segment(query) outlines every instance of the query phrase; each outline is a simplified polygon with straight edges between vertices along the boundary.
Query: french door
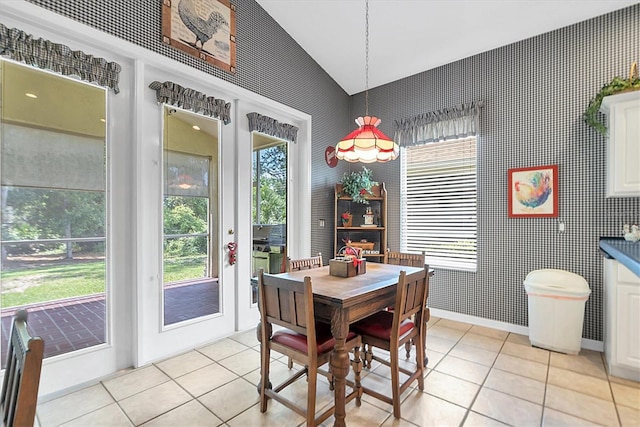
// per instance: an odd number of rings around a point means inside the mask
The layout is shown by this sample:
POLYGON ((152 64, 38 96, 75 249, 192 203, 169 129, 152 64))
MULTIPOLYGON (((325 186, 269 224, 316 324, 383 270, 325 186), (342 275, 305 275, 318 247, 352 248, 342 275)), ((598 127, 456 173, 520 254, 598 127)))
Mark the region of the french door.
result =
MULTIPOLYGON (((235 326, 235 266, 230 262, 228 243, 235 242, 234 229, 235 206, 233 129, 218 119, 169 104, 158 103, 155 91, 148 89, 141 107, 143 138, 139 147, 139 157, 137 208, 138 213, 137 232, 138 276, 137 283, 138 348, 136 362, 138 366, 184 352, 233 333, 235 326)), ((216 89, 193 77, 172 76, 165 71, 149 69, 139 71, 147 82, 165 80, 172 77, 179 85, 222 98, 216 89)))

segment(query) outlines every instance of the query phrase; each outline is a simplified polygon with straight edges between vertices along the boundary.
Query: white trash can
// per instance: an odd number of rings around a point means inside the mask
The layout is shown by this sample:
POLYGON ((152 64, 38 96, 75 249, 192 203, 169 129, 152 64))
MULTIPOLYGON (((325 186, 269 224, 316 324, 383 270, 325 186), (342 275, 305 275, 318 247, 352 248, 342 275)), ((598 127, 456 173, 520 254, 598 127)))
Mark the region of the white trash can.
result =
POLYGON ((532 345, 567 354, 578 354, 581 348, 581 342, 583 326, 585 304, 591 292, 587 281, 579 275, 567 271, 555 269, 542 269, 530 272, 525 279, 524 284, 528 297, 529 338, 532 345))

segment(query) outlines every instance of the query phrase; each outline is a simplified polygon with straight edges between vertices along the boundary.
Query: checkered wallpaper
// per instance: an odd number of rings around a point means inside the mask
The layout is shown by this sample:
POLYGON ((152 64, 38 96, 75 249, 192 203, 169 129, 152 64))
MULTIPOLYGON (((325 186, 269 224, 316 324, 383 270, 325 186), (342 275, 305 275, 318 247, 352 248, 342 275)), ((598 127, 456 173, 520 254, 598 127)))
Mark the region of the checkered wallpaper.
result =
MULTIPOLYGON (((370 90, 369 111, 382 119, 381 130, 392 136, 394 120, 475 100, 484 100, 478 151, 478 273, 438 270, 432 282, 430 306, 518 325, 527 325, 527 299, 522 282, 529 271, 541 268, 562 268, 584 276, 593 291, 586 305, 584 338, 602 340, 603 279, 602 261, 598 248, 599 236, 620 236, 622 223, 640 222, 640 198, 605 200, 605 139, 582 123, 581 115, 594 93, 615 75, 627 76, 631 62, 640 59, 640 4, 613 13, 477 55, 370 90), (566 223, 566 233, 558 234, 557 219, 507 219, 507 168, 559 164, 559 219, 566 223)), ((332 254, 333 186, 343 172, 361 167, 342 163, 333 170, 324 163, 324 149, 353 129, 352 119, 365 109, 363 94, 350 99, 320 67, 252 0, 237 0, 237 72, 233 76, 161 43, 161 0, 117 0, 105 2, 90 0, 27 0, 35 4, 121 38, 312 115, 312 253, 332 254), (325 219, 325 228, 318 228, 318 219, 325 219)), ((385 182, 389 193, 389 247, 399 249, 399 191, 400 163, 396 162, 371 166, 376 180, 385 182)), ((415 54, 429 55, 429 43, 419 43, 415 54)))

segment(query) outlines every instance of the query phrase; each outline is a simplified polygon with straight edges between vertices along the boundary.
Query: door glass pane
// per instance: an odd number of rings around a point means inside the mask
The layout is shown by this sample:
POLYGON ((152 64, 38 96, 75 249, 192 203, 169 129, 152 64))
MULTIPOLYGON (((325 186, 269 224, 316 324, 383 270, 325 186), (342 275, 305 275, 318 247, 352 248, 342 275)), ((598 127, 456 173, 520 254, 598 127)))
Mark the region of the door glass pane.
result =
POLYGON ((220 253, 217 249, 218 190, 217 186, 218 164, 218 121, 171 107, 165 107, 163 209, 163 274, 164 324, 168 325, 220 312, 220 286, 218 274, 218 261, 220 253))
POLYGON ((252 213, 253 228, 252 275, 252 304, 257 304, 257 276, 261 268, 268 273, 278 273, 286 271, 287 253, 287 222, 287 143, 279 139, 253 132, 253 168, 252 213))
POLYGON ((1 200, 2 232, 0 240, 2 253, 0 277, 2 335, 2 367, 6 362, 5 354, 11 319, 20 307, 29 311, 29 327, 34 335, 41 336, 45 342, 45 358, 105 343, 106 337, 106 210, 106 91, 101 88, 8 61, 0 61, 0 142, 1 200))

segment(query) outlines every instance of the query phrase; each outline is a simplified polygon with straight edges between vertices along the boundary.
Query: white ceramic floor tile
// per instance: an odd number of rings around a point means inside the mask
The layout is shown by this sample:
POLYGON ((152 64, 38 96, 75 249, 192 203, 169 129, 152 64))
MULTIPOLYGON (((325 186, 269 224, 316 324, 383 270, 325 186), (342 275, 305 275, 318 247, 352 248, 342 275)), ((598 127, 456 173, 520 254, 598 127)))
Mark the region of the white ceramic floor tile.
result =
POLYGON ((474 334, 481 335, 493 338, 502 340, 502 341, 506 340, 506 339, 509 334, 509 332, 491 328, 475 325, 468 331, 474 334))
MULTIPOLYGON (((527 336, 449 321, 432 317, 427 338, 428 367, 425 371, 425 391, 420 392, 415 381, 401 397, 402 419, 396 420, 392 414, 392 406, 366 394, 362 398, 362 407, 356 408, 354 400, 347 405, 347 426, 364 426, 407 427, 441 425, 498 426, 502 424, 556 426, 618 425, 618 415, 622 426, 638 427, 640 423, 640 383, 606 375, 601 353, 585 350, 575 357, 531 347, 527 336), (538 405, 546 385, 545 409, 538 405), (500 342, 501 348, 498 355, 487 348, 496 348, 500 342), (474 410, 467 410, 472 401, 474 410)), ((64 424, 68 426, 116 425, 193 426, 304 426, 304 419, 284 406, 270 400, 267 413, 260 413, 257 385, 260 378, 260 359, 255 331, 250 330, 151 366, 123 371, 100 384, 48 401, 44 400, 39 406, 35 427, 47 427, 64 424), (173 381, 158 366, 176 377, 173 381)), ((373 361, 372 369, 362 371, 363 386, 391 395, 388 369, 373 361)), ((273 353, 270 378, 275 387, 301 366, 288 370, 285 356, 273 353)), ((325 376, 319 376, 317 384, 317 413, 332 405, 334 398, 325 376)), ((283 392, 302 406, 306 405, 307 382, 302 378, 283 392)), ((405 353, 402 348, 399 353, 402 366, 415 367, 415 360, 404 360, 405 353)), ((389 359, 389 353, 376 349, 376 355, 389 359)), ((330 417, 322 426, 332 425, 334 418, 330 417)), ((415 348, 411 348, 411 356, 415 358, 415 348)))
POLYGON ((445 374, 435 371, 431 371, 425 380, 425 392, 432 395, 447 401, 467 408, 472 402, 480 388, 478 384, 470 382, 445 374))
MULTIPOLYGON (((393 425, 394 427, 405 426, 415 427, 408 423, 402 424, 382 424, 390 418, 395 419, 388 412, 383 410, 364 401, 360 407, 356 407, 355 402, 353 401, 346 405, 346 415, 345 422, 347 426, 364 427, 386 425, 393 425)), ((329 427, 334 425, 335 417, 331 416, 319 426, 324 427, 329 427)))
POLYGON ((193 396, 197 397, 202 395, 236 379, 238 375, 230 371, 217 363, 214 363, 191 372, 176 379, 175 381, 193 396))
POLYGON ((465 427, 500 427, 508 425, 498 421, 477 413, 472 411, 469 411, 463 425, 465 427))
POLYGON ((210 410, 218 417, 226 422, 252 406, 259 401, 259 396, 256 386, 241 378, 239 378, 216 389, 198 398, 198 400, 210 410))
POLYGON ((617 425, 618 419, 613 402, 600 399, 585 394, 548 384, 546 393, 545 406, 577 417, 586 419, 592 422, 603 425, 617 425))
POLYGON ((200 403, 196 400, 192 400, 144 424, 145 427, 165 427, 172 426, 195 427, 200 426, 215 427, 224 423, 200 403))
POLYGON ((514 426, 540 426, 542 415, 542 406, 484 387, 482 388, 471 409, 474 411, 489 417, 514 426))
POLYGON ((542 406, 545 394, 545 383, 497 369, 492 369, 489 374, 484 384, 485 387, 525 400, 541 405, 542 406))
POLYGON ((449 353, 449 355, 477 363, 487 366, 492 366, 499 353, 495 351, 486 350, 482 348, 471 346, 472 345, 463 344, 464 338, 470 334, 467 334, 449 353))
POLYGON ((548 364, 550 351, 543 349, 533 347, 515 343, 507 341, 502 348, 501 353, 544 364, 548 364))
POLYGON ((462 407, 422 392, 415 390, 404 400, 401 410, 401 418, 411 422, 418 426, 455 426, 460 425, 465 415, 466 409, 462 407))
POLYGON ((255 328, 242 332, 236 334, 230 337, 230 339, 237 341, 247 346, 252 347, 258 346, 259 342, 257 338, 257 334, 255 328))
POLYGON ((619 406, 617 407, 621 422, 623 427, 635 427, 640 426, 640 411, 635 409, 624 406, 619 406))
POLYGON ((285 406, 274 400, 268 400, 267 409, 266 413, 261 413, 259 403, 252 406, 235 417, 229 420, 225 425, 232 427, 245 427, 249 426, 254 427, 296 426, 304 425, 304 418, 285 406))
POLYGON ((113 399, 101 383, 94 385, 41 404, 37 408, 38 420, 42 426, 57 426, 86 414, 114 403, 113 399))
POLYGON ((170 381, 157 386, 122 400, 119 403, 121 407, 134 424, 138 425, 148 421, 185 403, 191 399, 190 395, 174 382, 170 381))
POLYGON ((427 349, 427 353, 426 354, 428 358, 428 361, 427 368, 432 368, 436 366, 445 356, 445 353, 437 352, 439 351, 431 350, 427 349))
POLYGON ((213 360, 218 361, 233 355, 241 352, 247 350, 247 346, 235 340, 229 339, 231 338, 227 338, 222 340, 198 349, 197 350, 213 360))
POLYGON ((436 371, 447 374, 478 384, 482 384, 484 381, 490 369, 489 367, 476 363, 451 356, 447 356, 433 369, 436 371))
POLYGON ((135 394, 171 380, 169 377, 154 365, 149 365, 131 371, 123 375, 107 380, 103 381, 103 385, 112 395, 116 401, 118 401, 135 394))
POLYGON ((247 374, 260 368, 260 353, 252 349, 248 349, 242 352, 218 361, 219 364, 238 375, 242 376, 247 374))
POLYGON ((116 403, 113 403, 109 405, 72 420, 61 425, 65 427, 71 427, 110 426, 119 427, 134 426, 128 418, 116 403))
POLYGON ((453 340, 442 338, 438 336, 433 335, 433 336, 428 333, 426 338, 427 344, 426 342, 427 351, 432 350, 445 354, 449 352, 456 344, 458 340, 453 340))
POLYGON ((604 379, 607 379, 606 371, 602 357, 602 353, 582 349, 579 355, 569 355, 553 352, 552 351, 549 364, 556 367, 604 379))
POLYGON ((194 350, 155 364, 155 365, 169 376, 174 379, 193 371, 213 363, 211 359, 199 352, 194 350))
MULTIPOLYGON (((547 383, 586 394, 605 400, 612 400, 611 387, 607 380, 564 369, 558 368, 550 365, 547 383)), ((638 396, 640 396, 640 390, 638 390, 638 396)))
POLYGON ((509 334, 506 339, 506 341, 527 346, 531 346, 530 341, 528 336, 515 333, 509 333, 509 334))
POLYGON ((465 332, 469 330, 473 325, 467 323, 446 319, 441 319, 438 326, 448 327, 448 328, 460 330, 465 332))
POLYGON ((626 406, 640 411, 640 388, 632 387, 625 385, 615 383, 611 383, 611 387, 616 404, 626 406))
MULTIPOLYGON (((428 337, 437 337, 451 341, 458 341, 466 332, 456 329, 448 328, 440 325, 441 322, 438 322, 438 324, 428 329, 427 333, 428 337)), ((429 339, 427 337, 427 342, 429 339)))
POLYGON ((579 426, 584 427, 599 426, 586 420, 563 413, 550 408, 544 408, 543 414, 542 427, 574 427, 579 426))
POLYGON ((464 344, 483 349, 495 352, 499 352, 504 344, 504 340, 485 336, 472 333, 468 333, 464 336, 463 336, 459 342, 464 344))
POLYGON ((496 360, 493 367, 499 369, 526 377, 543 382, 546 382, 548 367, 546 364, 539 363, 508 355, 501 353, 496 360))

